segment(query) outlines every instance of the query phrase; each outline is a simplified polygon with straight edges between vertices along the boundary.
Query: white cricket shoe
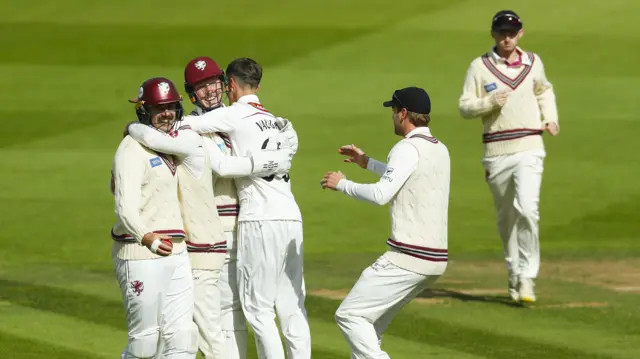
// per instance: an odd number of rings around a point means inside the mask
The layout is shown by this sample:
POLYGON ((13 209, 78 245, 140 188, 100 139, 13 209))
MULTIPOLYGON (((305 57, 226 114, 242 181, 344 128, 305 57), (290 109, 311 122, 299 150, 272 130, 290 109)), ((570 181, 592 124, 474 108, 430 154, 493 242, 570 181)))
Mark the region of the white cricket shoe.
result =
POLYGON ((536 301, 534 290, 535 285, 533 279, 529 278, 520 278, 519 289, 519 301, 526 303, 532 303, 536 301))

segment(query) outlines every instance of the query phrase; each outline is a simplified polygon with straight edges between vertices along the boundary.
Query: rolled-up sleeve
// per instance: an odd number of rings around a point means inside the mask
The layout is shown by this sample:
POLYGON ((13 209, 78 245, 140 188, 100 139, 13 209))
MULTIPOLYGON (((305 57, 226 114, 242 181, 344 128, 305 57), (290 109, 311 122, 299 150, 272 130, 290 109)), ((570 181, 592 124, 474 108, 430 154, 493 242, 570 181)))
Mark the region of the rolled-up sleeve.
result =
MULTIPOLYGON (((411 144, 407 142, 399 142, 391 151, 388 157, 388 161, 379 181, 371 184, 359 184, 346 179, 341 180, 337 185, 337 189, 349 196, 365 201, 380 205, 386 204, 394 197, 417 167, 419 155, 417 149, 411 144)), ((380 162, 375 165, 375 170, 380 170, 383 164, 380 162)), ((375 172, 379 172, 369 168, 375 172)))

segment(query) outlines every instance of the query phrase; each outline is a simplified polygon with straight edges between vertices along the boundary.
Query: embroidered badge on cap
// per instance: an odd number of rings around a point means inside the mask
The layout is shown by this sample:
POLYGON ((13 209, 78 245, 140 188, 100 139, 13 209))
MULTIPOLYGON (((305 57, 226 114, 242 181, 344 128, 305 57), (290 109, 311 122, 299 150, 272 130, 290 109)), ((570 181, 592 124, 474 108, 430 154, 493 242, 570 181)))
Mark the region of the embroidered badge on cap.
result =
POLYGON ((492 91, 497 89, 497 85, 494 81, 493 83, 488 84, 484 86, 485 91, 488 93, 492 91))
POLYGON ((156 157, 149 160, 152 168, 163 165, 162 164, 162 160, 158 157, 156 157))

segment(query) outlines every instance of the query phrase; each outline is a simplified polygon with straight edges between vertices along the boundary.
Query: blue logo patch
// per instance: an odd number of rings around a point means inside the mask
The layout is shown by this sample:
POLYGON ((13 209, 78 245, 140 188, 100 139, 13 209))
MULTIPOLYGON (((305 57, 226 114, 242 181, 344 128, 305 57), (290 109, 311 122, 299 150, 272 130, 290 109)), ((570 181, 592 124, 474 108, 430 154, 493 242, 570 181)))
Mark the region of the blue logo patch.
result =
POLYGON ((158 157, 156 157, 149 160, 150 163, 152 168, 163 165, 162 164, 162 160, 158 157))
POLYGON ((224 143, 218 143, 217 145, 222 152, 224 153, 225 151, 225 147, 226 147, 224 143))
POLYGON ((494 81, 493 83, 488 84, 484 86, 485 91, 488 93, 492 91, 497 89, 497 85, 494 81))

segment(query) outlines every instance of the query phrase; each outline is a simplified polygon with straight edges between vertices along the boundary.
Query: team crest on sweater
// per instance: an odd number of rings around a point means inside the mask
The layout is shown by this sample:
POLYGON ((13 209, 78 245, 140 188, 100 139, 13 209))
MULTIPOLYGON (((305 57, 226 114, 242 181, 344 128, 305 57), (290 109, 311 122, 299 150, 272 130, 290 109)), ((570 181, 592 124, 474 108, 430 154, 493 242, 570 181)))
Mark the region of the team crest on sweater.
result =
POLYGON ((497 89, 497 84, 494 82, 484 85, 484 88, 487 93, 488 93, 497 89))
POLYGON ((154 168, 162 165, 162 159, 161 161, 160 157, 154 157, 149 160, 151 167, 154 168))

